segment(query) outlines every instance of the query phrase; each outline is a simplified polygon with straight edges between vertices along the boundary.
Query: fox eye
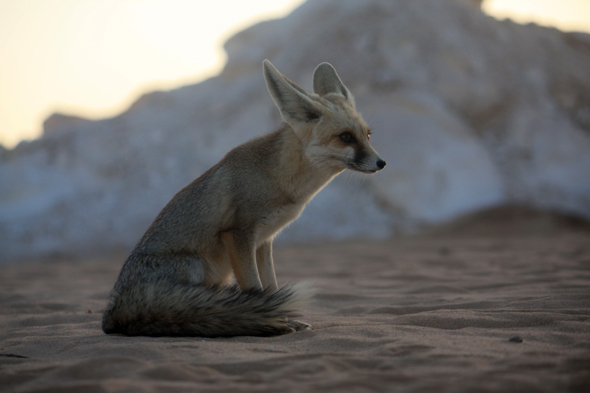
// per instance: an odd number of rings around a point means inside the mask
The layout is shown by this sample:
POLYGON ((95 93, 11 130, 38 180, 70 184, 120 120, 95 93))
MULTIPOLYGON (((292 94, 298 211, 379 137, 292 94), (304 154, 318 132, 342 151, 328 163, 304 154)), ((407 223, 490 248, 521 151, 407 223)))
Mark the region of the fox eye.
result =
POLYGON ((356 140, 353 135, 349 132, 344 132, 339 135, 339 136, 342 141, 346 143, 355 143, 356 141, 356 140))

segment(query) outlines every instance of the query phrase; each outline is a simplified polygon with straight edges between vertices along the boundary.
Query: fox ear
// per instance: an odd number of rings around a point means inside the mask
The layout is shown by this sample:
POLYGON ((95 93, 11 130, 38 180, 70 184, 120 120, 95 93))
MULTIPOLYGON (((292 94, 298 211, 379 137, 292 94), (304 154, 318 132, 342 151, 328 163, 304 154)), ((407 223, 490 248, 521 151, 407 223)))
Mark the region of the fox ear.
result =
POLYGON ((313 75, 313 84, 314 92, 319 95, 322 96, 332 93, 341 94, 350 102, 354 105, 354 98, 350 92, 341 81, 335 69, 331 64, 324 62, 317 66, 313 75))
POLYGON ((264 75, 268 90, 275 103, 279 109, 284 120, 290 125, 295 128, 297 123, 306 123, 320 118, 322 114, 320 104, 315 101, 306 91, 295 83, 291 81, 278 71, 268 60, 264 60, 263 65, 264 75))

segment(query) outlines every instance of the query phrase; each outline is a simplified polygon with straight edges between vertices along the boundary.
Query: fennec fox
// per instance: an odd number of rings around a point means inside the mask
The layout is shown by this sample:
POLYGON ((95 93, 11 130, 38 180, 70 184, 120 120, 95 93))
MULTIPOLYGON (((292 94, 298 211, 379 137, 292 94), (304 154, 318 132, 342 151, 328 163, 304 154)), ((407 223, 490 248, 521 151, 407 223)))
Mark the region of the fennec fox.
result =
POLYGON ((305 286, 297 285, 278 288, 272 258, 273 237, 283 228, 298 217, 311 198, 336 175, 346 168, 366 173, 373 173, 383 168, 385 163, 369 143, 370 129, 356 111, 353 97, 330 64, 322 63, 314 70, 313 81, 314 94, 310 94, 280 73, 269 61, 265 59, 263 66, 267 87, 285 122, 279 129, 234 148, 218 163, 175 195, 150 226, 124 264, 110 297, 102 325, 104 333, 121 333, 126 335, 223 337, 244 335, 269 336, 309 329, 310 325, 292 319, 311 295, 305 286), (237 284, 231 284, 234 276, 237 284))

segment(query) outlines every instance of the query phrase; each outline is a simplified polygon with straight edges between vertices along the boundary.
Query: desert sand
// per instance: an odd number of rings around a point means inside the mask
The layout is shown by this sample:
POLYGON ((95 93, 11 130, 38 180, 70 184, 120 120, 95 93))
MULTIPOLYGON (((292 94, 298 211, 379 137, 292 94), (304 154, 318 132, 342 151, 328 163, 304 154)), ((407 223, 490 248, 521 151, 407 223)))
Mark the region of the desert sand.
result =
POLYGON ((73 260, 57 257, 0 267, 0 392, 381 392, 590 392, 590 231, 585 227, 551 215, 502 216, 498 212, 466 220, 417 236, 400 236, 382 242, 368 241, 275 247, 275 259, 279 282, 309 281, 319 293, 304 311, 303 320, 314 325, 314 330, 271 338, 237 337, 228 339, 106 336, 99 328, 106 299, 125 257, 121 254, 73 260))

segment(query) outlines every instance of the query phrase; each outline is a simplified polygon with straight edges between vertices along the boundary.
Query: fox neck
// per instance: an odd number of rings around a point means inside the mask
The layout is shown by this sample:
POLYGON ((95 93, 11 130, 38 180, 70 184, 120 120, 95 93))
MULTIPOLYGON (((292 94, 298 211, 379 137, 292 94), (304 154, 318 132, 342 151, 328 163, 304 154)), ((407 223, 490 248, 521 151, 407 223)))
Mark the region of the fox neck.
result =
POLYGON ((335 167, 310 158, 309 149, 310 144, 303 141, 287 123, 281 130, 284 136, 282 146, 282 151, 280 163, 277 174, 277 179, 282 186, 281 188, 290 196, 295 203, 306 203, 338 174, 344 170, 344 168, 335 167))

